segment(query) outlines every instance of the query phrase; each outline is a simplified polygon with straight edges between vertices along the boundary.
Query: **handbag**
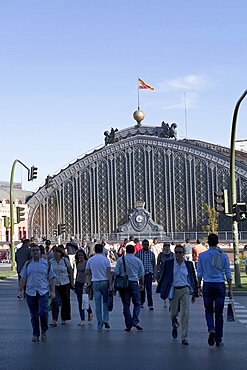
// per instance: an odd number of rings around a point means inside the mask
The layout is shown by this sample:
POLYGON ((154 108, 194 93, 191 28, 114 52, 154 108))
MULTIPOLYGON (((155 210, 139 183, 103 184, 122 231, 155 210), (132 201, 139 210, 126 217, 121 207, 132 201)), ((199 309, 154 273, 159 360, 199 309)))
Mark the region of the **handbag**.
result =
POLYGON ((113 293, 114 292, 110 291, 108 293, 108 310, 110 313, 113 309, 113 293))
POLYGON ((234 322, 236 319, 236 315, 234 305, 232 301, 233 300, 230 300, 227 306, 227 321, 230 322, 234 322))
POLYGON ((122 258, 124 270, 124 276, 118 275, 115 276, 114 283, 114 288, 115 290, 124 289, 128 288, 128 276, 126 274, 126 267, 124 255, 123 254, 122 258))

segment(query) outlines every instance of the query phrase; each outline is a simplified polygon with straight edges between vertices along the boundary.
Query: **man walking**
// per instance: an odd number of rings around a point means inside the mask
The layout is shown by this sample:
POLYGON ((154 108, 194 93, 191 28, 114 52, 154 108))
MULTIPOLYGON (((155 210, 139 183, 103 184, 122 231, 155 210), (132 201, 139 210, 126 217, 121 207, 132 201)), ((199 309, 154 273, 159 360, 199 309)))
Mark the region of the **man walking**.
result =
POLYGON ((198 297, 198 290, 196 277, 193 263, 184 259, 185 253, 185 248, 181 245, 176 245, 175 250, 175 260, 173 259, 165 261, 164 265, 158 285, 157 290, 163 300, 170 298, 170 310, 172 326, 172 334, 173 338, 177 338, 177 329, 179 325, 177 318, 180 309, 182 334, 181 335, 182 345, 189 345, 188 338, 189 310, 189 297, 192 293, 192 303, 194 303, 196 297, 198 297))
POLYGON ((209 248, 207 251, 200 253, 198 260, 197 267, 198 285, 200 290, 202 280, 203 278, 203 295, 205 310, 205 315, 209 333, 208 340, 209 346, 214 346, 215 342, 217 347, 223 347, 222 337, 223 339, 223 313, 226 290, 225 285, 225 279, 226 277, 229 289, 228 296, 232 299, 232 279, 229 260, 227 254, 217 247, 218 243, 218 236, 212 233, 208 237, 208 242, 209 248))
POLYGON ((125 319, 125 324, 126 326, 125 331, 130 332, 133 326, 139 331, 143 330, 139 323, 139 318, 141 302, 140 291, 144 289, 144 268, 141 260, 137 258, 134 254, 134 246, 129 243, 126 247, 126 255, 118 259, 114 272, 115 275, 128 276, 128 287, 126 288, 119 289, 119 291, 123 306, 123 312, 125 319), (130 312, 130 308, 131 298, 134 306, 133 311, 133 316, 130 312))
POLYGON ((97 327, 98 331, 102 331, 104 325, 106 329, 110 329, 109 321, 108 300, 108 290, 112 291, 112 280, 110 263, 108 259, 103 255, 103 244, 95 244, 95 255, 89 258, 86 265, 86 278, 87 286, 92 280, 92 285, 95 304, 95 308, 97 320, 97 327), (103 300, 103 319, 102 316, 102 298, 103 300))
POLYGON ((154 253, 150 250, 149 249, 149 242, 146 238, 142 243, 143 248, 136 252, 135 256, 141 260, 143 264, 145 273, 144 278, 144 288, 141 292, 141 307, 143 307, 145 300, 145 292, 146 290, 149 310, 154 310, 153 304, 152 293, 152 284, 155 274, 155 267, 156 269, 155 261, 155 257, 154 253))
POLYGON ((31 321, 33 329, 33 333, 32 342, 39 342, 40 332, 40 326, 41 328, 41 339, 44 343, 47 339, 46 333, 48 329, 48 304, 49 286, 51 291, 51 297, 55 299, 55 274, 45 258, 41 258, 41 254, 39 246, 35 244, 31 244, 31 260, 26 262, 21 272, 20 289, 21 294, 23 294, 23 290, 26 283, 26 296, 31 316, 31 321))
POLYGON ((75 263, 75 256, 77 249, 78 251, 78 246, 73 235, 72 237, 71 235, 70 240, 66 245, 67 254, 68 254, 70 262, 72 269, 74 269, 75 263))

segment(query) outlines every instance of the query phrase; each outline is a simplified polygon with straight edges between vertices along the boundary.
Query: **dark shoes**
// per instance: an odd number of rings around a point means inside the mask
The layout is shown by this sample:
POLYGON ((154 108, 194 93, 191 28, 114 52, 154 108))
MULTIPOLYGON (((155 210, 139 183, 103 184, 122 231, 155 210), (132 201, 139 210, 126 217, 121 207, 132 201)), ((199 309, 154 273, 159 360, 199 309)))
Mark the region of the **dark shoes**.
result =
POLYGON ((224 343, 222 342, 218 343, 216 343, 216 347, 223 347, 224 345, 224 343))
POLYGON ((134 326, 138 331, 142 331, 144 329, 138 324, 134 326))
POLYGON ((104 325, 106 329, 110 329, 110 326, 108 322, 104 322, 104 325))
POLYGON ((176 339, 178 335, 177 328, 175 327, 173 327, 172 332, 172 336, 175 340, 176 339))
POLYGON ((154 307, 152 306, 148 308, 150 309, 149 310, 153 311, 154 309, 154 307))
POLYGON ((129 328, 125 328, 126 333, 127 332, 130 332, 131 331, 131 327, 127 327, 129 328))
POLYGON ((215 342, 215 333, 216 332, 212 331, 209 333, 208 340, 208 345, 210 346, 214 346, 215 342))
POLYGON ((182 342, 183 345, 189 345, 189 343, 187 339, 183 339, 182 342))

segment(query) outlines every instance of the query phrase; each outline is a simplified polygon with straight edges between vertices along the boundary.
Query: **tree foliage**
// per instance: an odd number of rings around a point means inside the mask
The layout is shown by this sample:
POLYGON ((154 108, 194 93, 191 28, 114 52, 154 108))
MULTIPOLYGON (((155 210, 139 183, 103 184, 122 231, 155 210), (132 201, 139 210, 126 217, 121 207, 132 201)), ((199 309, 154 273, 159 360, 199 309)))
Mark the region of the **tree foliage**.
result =
POLYGON ((206 203, 204 203, 203 206, 202 206, 207 215, 207 224, 203 226, 202 227, 203 231, 209 232, 210 233, 214 233, 218 231, 218 213, 215 209, 215 208, 206 203))

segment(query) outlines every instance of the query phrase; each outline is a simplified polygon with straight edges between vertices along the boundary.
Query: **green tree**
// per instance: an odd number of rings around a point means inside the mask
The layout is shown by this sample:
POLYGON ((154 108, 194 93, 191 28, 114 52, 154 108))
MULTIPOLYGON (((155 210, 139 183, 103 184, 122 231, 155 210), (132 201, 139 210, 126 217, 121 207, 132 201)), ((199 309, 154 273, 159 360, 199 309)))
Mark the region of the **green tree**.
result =
POLYGON ((204 203, 203 206, 202 206, 207 216, 207 224, 203 226, 202 227, 203 231, 209 232, 210 233, 214 233, 218 231, 218 213, 215 209, 215 208, 206 203, 204 203))

